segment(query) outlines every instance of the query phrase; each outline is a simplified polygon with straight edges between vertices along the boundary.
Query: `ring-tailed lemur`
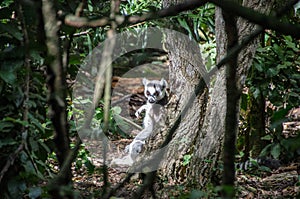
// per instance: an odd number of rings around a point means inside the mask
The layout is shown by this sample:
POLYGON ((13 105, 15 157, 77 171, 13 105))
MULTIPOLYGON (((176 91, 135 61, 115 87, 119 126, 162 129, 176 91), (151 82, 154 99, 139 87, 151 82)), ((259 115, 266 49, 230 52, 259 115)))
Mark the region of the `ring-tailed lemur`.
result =
POLYGON ((236 165, 236 169, 241 170, 242 170, 246 171, 251 169, 256 168, 263 166, 267 167, 272 170, 274 169, 278 169, 281 165, 279 160, 268 157, 259 157, 257 158, 248 160, 244 162, 238 163, 236 165))
POLYGON ((139 108, 134 115, 138 118, 143 111, 145 111, 145 116, 143 120, 143 129, 125 149, 125 152, 128 152, 132 159, 134 160, 141 151, 146 139, 150 136, 156 126, 162 125, 165 119, 165 115, 164 106, 167 102, 167 98, 166 93, 167 82, 163 78, 159 81, 160 80, 148 80, 145 78, 143 78, 144 94, 147 99, 147 103, 139 108))

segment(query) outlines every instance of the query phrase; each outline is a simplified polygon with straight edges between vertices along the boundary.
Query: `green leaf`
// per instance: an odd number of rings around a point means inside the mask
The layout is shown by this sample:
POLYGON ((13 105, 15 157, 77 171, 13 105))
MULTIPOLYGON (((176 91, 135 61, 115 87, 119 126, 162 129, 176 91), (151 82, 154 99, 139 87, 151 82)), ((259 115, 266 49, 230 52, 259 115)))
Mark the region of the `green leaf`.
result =
POLYGON ((120 106, 115 106, 111 108, 113 115, 120 115, 120 114, 122 110, 120 106))
POLYGON ((204 192, 200 190, 193 190, 190 194, 189 199, 194 199, 203 198, 207 198, 207 194, 204 192))
POLYGON ((93 48, 91 39, 89 34, 87 34, 87 41, 89 52, 90 53, 92 53, 93 48))
POLYGON ((11 138, 2 138, 4 139, 0 139, 0 148, 2 148, 4 146, 13 145, 17 144, 17 142, 11 138))
POLYGON ((291 36, 283 36, 285 40, 285 42, 288 48, 291 48, 293 51, 298 52, 298 47, 297 49, 296 45, 292 40, 291 36))
POLYGON ((71 54, 69 60, 69 64, 81 64, 82 60, 81 61, 81 56, 78 54, 71 54))
POLYGON ((264 147, 260 154, 260 156, 265 156, 269 155, 269 152, 273 145, 274 144, 268 144, 268 145, 264 147))
POLYGON ((0 71, 0 75, 1 79, 5 81, 6 83, 10 84, 14 84, 17 78, 16 74, 16 70, 20 68, 23 64, 23 61, 19 60, 15 61, 5 61, 1 63, 0 71))
POLYGON ((185 18, 178 18, 177 17, 178 21, 183 28, 187 30, 186 31, 190 34, 188 34, 190 38, 191 38, 193 34, 192 33, 191 29, 188 24, 185 18))
POLYGON ((22 196, 25 190, 26 190, 26 186, 25 182, 20 180, 16 178, 12 178, 8 181, 7 185, 8 191, 12 199, 13 198, 22 198, 22 196))
POLYGON ((40 64, 41 66, 44 62, 44 58, 41 56, 39 51, 33 50, 30 52, 30 55, 33 59, 34 60, 40 64))
POLYGON ((271 129, 276 128, 277 125, 281 125, 281 123, 287 120, 286 116, 288 113, 290 109, 291 108, 287 108, 285 109, 281 109, 277 111, 272 115, 271 120, 271 126, 270 124, 271 129))
POLYGON ((269 135, 264 135, 266 136, 261 137, 261 141, 262 140, 270 141, 273 140, 273 136, 269 135))
POLYGON ((0 76, 2 80, 9 84, 14 84, 14 83, 16 79, 16 75, 13 73, 11 73, 7 71, 0 71, 0 76))
POLYGON ((191 159, 192 155, 188 154, 189 155, 184 155, 183 157, 183 161, 182 165, 184 166, 188 165, 191 159))
POLYGON ((271 169, 268 167, 261 165, 263 166, 259 166, 259 170, 266 172, 271 172, 271 169))
POLYGON ((261 64, 262 63, 254 63, 254 66, 259 72, 263 72, 263 68, 261 64))
POLYGON ((23 35, 22 34, 18 28, 18 27, 12 24, 6 24, 0 23, 0 32, 6 32, 15 38, 20 41, 23 39, 23 35))
POLYGON ((278 75, 279 71, 278 69, 274 68, 269 68, 267 71, 268 76, 273 77, 277 75, 278 75))
POLYGON ((34 117, 35 116, 29 113, 28 116, 29 120, 31 124, 32 125, 33 125, 38 129, 39 129, 40 132, 44 132, 45 130, 43 126, 40 121, 36 118, 34 117))
POLYGON ((10 132, 11 130, 14 126, 14 124, 13 123, 9 121, 3 120, 4 121, 0 121, 0 132, 10 132))
POLYGON ((258 99, 257 98, 259 97, 260 93, 261 93, 259 88, 256 88, 254 92, 253 93, 254 98, 258 99))
POLYGON ((13 122, 19 124, 23 126, 27 126, 29 124, 27 123, 29 122, 18 119, 15 119, 11 117, 7 117, 3 120, 13 122))
POLYGON ((248 102, 248 94, 242 94, 241 99, 241 109, 245 111, 247 110, 248 102))
POLYGON ((276 69, 277 67, 277 70, 284 69, 288 68, 288 64, 286 63, 282 64, 277 65, 276 69))
POLYGON ((29 194, 28 195, 30 199, 35 199, 40 197, 42 193, 42 189, 39 187, 33 187, 29 188, 29 194))
POLYGON ((272 147, 271 151, 271 155, 276 159, 278 159, 280 155, 281 151, 281 148, 279 143, 276 144, 276 145, 272 147))

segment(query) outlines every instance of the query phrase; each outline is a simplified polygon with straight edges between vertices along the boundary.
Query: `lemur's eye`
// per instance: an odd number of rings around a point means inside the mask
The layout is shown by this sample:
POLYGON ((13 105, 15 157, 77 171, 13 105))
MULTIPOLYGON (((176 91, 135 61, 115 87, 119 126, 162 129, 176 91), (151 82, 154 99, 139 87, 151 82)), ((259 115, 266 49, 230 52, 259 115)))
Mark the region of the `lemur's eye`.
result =
POLYGON ((150 94, 150 92, 148 91, 146 91, 146 95, 149 96, 150 94))
POLYGON ((160 95, 159 94, 159 92, 157 91, 153 94, 156 96, 160 95))

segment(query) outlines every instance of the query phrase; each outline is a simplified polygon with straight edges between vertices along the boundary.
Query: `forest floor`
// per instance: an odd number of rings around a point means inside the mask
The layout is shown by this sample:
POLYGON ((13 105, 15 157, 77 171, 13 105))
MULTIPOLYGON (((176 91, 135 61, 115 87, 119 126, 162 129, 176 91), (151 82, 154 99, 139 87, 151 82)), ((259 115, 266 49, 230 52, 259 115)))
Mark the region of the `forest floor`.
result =
MULTIPOLYGON (((291 163, 271 172, 255 171, 255 174, 246 172, 242 173, 237 173, 236 180, 237 190, 237 198, 244 198, 248 199, 261 198, 300 198, 300 186, 299 182, 300 168, 300 163, 291 163)), ((91 141, 88 141, 87 149, 93 154, 93 163, 96 167, 96 171, 89 174, 86 167, 78 169, 73 168, 73 180, 75 188, 80 192, 80 198, 101 198, 101 194, 103 189, 103 176, 101 167, 103 160, 101 155, 96 158, 94 151, 99 151, 99 143, 91 141)), ((122 117, 133 116, 135 111, 143 102, 143 88, 140 78, 121 78, 115 77, 113 83, 114 89, 116 86, 120 87, 113 92, 112 102, 121 107, 123 114, 122 117), (135 103, 130 103, 129 100, 135 100, 135 103), (135 99, 132 99, 132 94, 135 94, 135 99), (122 110, 128 110, 126 113, 122 110)), ((183 185, 171 186, 162 183, 154 187, 156 198, 192 198, 190 194, 193 190, 183 185)), ((113 195, 117 198, 131 198, 133 193, 142 185, 142 181, 137 174, 131 177, 130 181, 119 187, 113 195)), ((124 156, 124 149, 126 145, 130 143, 132 139, 118 137, 121 139, 113 139, 112 143, 109 150, 109 156, 107 161, 109 162, 114 158, 124 156)), ((113 187, 121 183, 128 174, 127 173, 128 166, 122 167, 108 167, 108 174, 109 186, 113 187)), ((147 193, 144 198, 150 198, 151 194, 147 193)), ((197 198, 216 198, 213 196, 207 197, 194 197, 197 198)))
MULTIPOLYGON (((260 175, 256 175, 247 173, 237 174, 237 181, 236 181, 238 193, 237 194, 237 198, 249 199, 266 198, 299 198, 300 191, 299 178, 297 167, 299 168, 299 164, 291 164, 285 167, 281 167, 277 170, 270 172, 272 173, 261 172, 260 175)), ((80 191, 82 198, 101 198, 101 191, 103 187, 103 175, 99 172, 95 172, 92 174, 88 174, 84 169, 79 171, 74 171, 74 185, 76 190, 80 191)), ((162 187, 154 187, 157 198, 189 198, 191 192, 196 190, 191 190, 183 185, 173 186, 169 186, 166 184, 162 187)), ((142 185, 142 180, 136 175, 131 178, 130 182, 119 188, 114 196, 121 198, 131 198, 133 193, 142 185)), ((125 172, 112 168, 108 168, 108 174, 109 184, 113 186, 117 185, 124 180, 127 174, 125 172)), ((148 198, 152 195, 148 192, 144 198, 148 198)), ((207 197, 198 197, 202 199, 207 197)), ((207 198, 215 198, 210 196, 207 198)))

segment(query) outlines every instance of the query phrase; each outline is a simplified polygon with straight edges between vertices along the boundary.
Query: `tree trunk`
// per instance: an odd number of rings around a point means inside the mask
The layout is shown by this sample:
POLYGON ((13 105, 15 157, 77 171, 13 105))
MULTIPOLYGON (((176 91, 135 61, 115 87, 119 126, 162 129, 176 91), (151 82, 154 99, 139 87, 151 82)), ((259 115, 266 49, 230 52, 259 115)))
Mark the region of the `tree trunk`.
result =
MULTIPOLYGON (((168 146, 163 163, 162 162, 163 173, 170 181, 183 182, 186 178, 186 173, 189 166, 189 160, 195 152, 194 143, 197 138, 200 134, 200 130, 203 124, 203 120, 205 113, 205 108, 208 98, 208 89, 205 87, 190 106, 188 111, 185 116, 182 115, 181 122, 172 140, 168 146)), ((201 57, 199 47, 196 45, 191 45, 190 42, 186 41, 187 38, 177 38, 173 35, 167 34, 166 39, 170 62, 169 68, 170 74, 169 80, 170 84, 170 88, 173 93, 175 93, 178 104, 177 109, 168 112, 170 116, 175 113, 179 114, 187 102, 189 96, 194 95, 193 91, 200 78, 206 74, 206 70, 201 57)))
MULTIPOLYGON (((197 187, 203 187, 208 183, 214 181, 213 177, 219 175, 216 175, 217 168, 221 153, 224 134, 226 107, 225 72, 223 68, 216 74, 216 80, 211 92, 210 101, 207 103, 208 89, 204 89, 191 106, 185 117, 183 117, 179 126, 174 135, 172 140, 167 149, 162 163, 161 172, 162 176, 171 183, 185 182, 188 178, 190 184, 197 184, 197 187)), ((188 42, 181 38, 174 38, 174 35, 167 34, 166 39, 166 47, 168 51, 170 62, 169 68, 170 74, 170 85, 171 89, 176 95, 178 103, 176 110, 168 110, 168 113, 178 114, 186 102, 187 97, 198 82, 200 77, 206 74, 203 62, 197 47, 191 47, 188 42)), ((238 79, 244 79, 251 64, 258 43, 256 39, 244 50, 240 53, 238 61, 238 79)), ((216 31, 217 53, 217 63, 225 55, 226 51, 227 39, 224 30, 224 23, 220 9, 216 7, 216 31)), ((238 24, 239 40, 250 33, 254 29, 254 25, 242 19, 238 19, 238 24)), ((256 0, 242 3, 246 6, 261 10, 264 13, 272 5, 262 0, 256 0)), ((180 3, 180 1, 170 0, 164 0, 163 5, 168 6, 173 4, 180 3)), ((215 179, 219 182, 219 178, 215 179)))
POLYGON ((248 124, 250 129, 249 132, 249 144, 250 144, 248 153, 250 156, 254 158, 258 156, 262 150, 265 145, 266 147, 267 141, 259 139, 262 137, 266 135, 265 129, 266 125, 265 108, 265 100, 263 95, 261 94, 256 98, 254 97, 252 93, 250 93, 250 111, 247 117, 249 118, 249 122, 248 124))

